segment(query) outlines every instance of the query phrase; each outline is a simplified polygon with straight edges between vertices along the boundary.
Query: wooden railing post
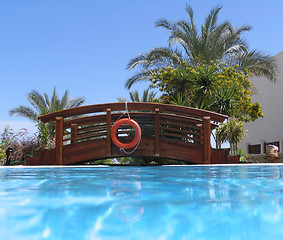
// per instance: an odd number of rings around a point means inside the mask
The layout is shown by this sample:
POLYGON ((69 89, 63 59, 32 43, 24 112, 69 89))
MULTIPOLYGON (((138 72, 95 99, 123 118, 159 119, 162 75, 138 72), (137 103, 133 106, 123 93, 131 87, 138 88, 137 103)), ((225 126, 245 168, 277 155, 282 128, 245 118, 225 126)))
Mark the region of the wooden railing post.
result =
POLYGON ((211 135, 211 130, 210 117, 203 117, 203 162, 206 164, 210 164, 211 162, 211 143, 210 139, 211 135))
POLYGON ((78 142, 77 136, 78 124, 71 124, 71 144, 74 144, 78 142))
POLYGON ((200 133, 199 131, 199 138, 200 136, 199 143, 199 144, 203 144, 203 124, 196 124, 196 125, 199 129, 200 133))
POLYGON ((155 146, 154 145, 155 152, 155 156, 159 156, 160 148, 160 129, 159 112, 159 108, 156 108, 155 111, 155 144, 154 142, 155 146))
POLYGON ((111 155, 111 108, 107 108, 107 138, 106 142, 107 156, 110 157, 111 155))
POLYGON ((55 120, 55 144, 56 150, 55 148, 56 154, 56 165, 62 165, 63 163, 63 118, 61 117, 56 117, 55 120))

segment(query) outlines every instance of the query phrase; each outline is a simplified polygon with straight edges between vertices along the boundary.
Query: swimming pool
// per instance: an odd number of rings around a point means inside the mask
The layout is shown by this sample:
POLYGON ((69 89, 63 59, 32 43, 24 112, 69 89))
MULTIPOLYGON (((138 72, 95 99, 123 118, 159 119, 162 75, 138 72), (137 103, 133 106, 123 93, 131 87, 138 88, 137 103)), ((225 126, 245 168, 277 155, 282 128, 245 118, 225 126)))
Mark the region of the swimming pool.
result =
POLYGON ((225 239, 238 240, 267 239, 274 240, 283 238, 283 165, 275 165, 177 166, 140 167, 22 167, 0 167, 0 239, 37 239, 124 239, 161 239, 191 239, 198 240, 207 239, 212 240, 225 239))

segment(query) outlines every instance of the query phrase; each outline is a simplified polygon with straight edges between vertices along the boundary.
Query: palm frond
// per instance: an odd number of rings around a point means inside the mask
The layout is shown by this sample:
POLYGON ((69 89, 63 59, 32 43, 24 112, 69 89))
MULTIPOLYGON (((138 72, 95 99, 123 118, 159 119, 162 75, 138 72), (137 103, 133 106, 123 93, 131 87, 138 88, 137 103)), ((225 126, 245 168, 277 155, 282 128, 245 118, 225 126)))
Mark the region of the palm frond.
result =
POLYGON ((148 80, 152 75, 153 71, 151 70, 145 70, 141 71, 135 74, 130 78, 126 81, 125 86, 128 90, 132 87, 133 84, 139 82, 148 80))
POLYGON ((134 102, 141 102, 141 98, 139 93, 140 92, 136 90, 136 91, 129 92, 131 101, 134 102))
MULTIPOLYGON (((194 15, 192 7, 187 4, 186 5, 185 11, 189 14, 190 24, 189 24, 191 27, 191 31, 196 33, 197 31, 196 32, 196 27, 194 23, 194 15)), ((180 21, 179 22, 180 24, 180 21)))
POLYGON ((56 87, 54 87, 53 94, 51 98, 51 107, 50 112, 53 112, 58 111, 63 109, 60 109, 60 100, 58 99, 57 90, 56 92, 56 87))
POLYGON ((122 97, 118 97, 117 100, 117 102, 128 102, 128 100, 127 99, 122 97))
POLYGON ((154 97, 155 97, 156 93, 152 91, 151 92, 149 88, 145 90, 144 89, 143 94, 141 98, 139 91, 138 90, 129 92, 131 101, 134 102, 152 102, 154 97))
POLYGON ((142 100, 140 101, 145 102, 152 102, 154 97, 155 97, 156 93, 157 92, 150 91, 149 87, 148 89, 147 89, 143 91, 142 100))
POLYGON ((278 73, 278 67, 275 62, 275 60, 268 55, 267 56, 264 52, 257 50, 253 50, 249 52, 244 52, 235 56, 234 61, 235 59, 235 64, 239 65, 241 69, 247 69, 252 73, 257 76, 263 76, 273 82, 276 81, 278 73))
POLYGON ((130 59, 130 60, 126 68, 128 70, 130 70, 138 66, 142 68, 146 68, 146 65, 147 61, 146 57, 148 53, 147 52, 143 52, 145 53, 142 53, 138 56, 134 58, 130 59))
POLYGON ((50 109, 51 107, 51 103, 49 97, 47 93, 44 93, 45 107, 45 108, 50 109))
POLYGON ((9 115, 12 116, 20 116, 25 117, 35 122, 38 122, 38 113, 37 113, 32 109, 30 107, 26 107, 21 105, 18 107, 14 108, 10 110, 9 111, 9 115))
POLYGON ((80 106, 85 103, 85 98, 83 97, 77 97, 79 98, 70 99, 70 97, 66 106, 66 108, 72 108, 80 106))
POLYGON ((155 68, 158 67, 179 66, 183 60, 182 53, 182 52, 177 49, 173 49, 162 47, 158 47, 160 48, 155 48, 151 50, 148 54, 147 59, 151 62, 150 66, 152 67, 154 66, 155 68))
POLYGON ((60 104, 58 105, 60 105, 60 109, 62 109, 69 108, 69 104, 70 100, 73 100, 69 98, 69 92, 70 91, 66 90, 62 98, 61 99, 60 101, 59 99, 60 104))
POLYGON ((167 19, 163 18, 158 20, 155 22, 155 27, 161 27, 167 29, 167 30, 172 31, 174 29, 175 25, 174 23, 168 21, 167 19))
POLYGON ((162 68, 170 66, 178 66, 182 63, 183 59, 180 51, 167 48, 155 48, 151 50, 151 51, 136 58, 131 60, 128 66, 128 69, 132 69, 133 67, 140 66, 141 70, 138 72, 133 76, 126 81, 125 87, 129 89, 130 89, 133 84, 137 82, 148 80, 152 75, 155 72, 160 68, 162 68))
POLYGON ((39 113, 44 112, 45 108, 46 110, 46 105, 43 95, 36 91, 37 90, 33 90, 31 91, 33 92, 29 93, 27 98, 31 104, 39 113))
POLYGON ((223 8, 221 7, 217 7, 211 10, 209 15, 207 16, 205 21, 203 25, 204 29, 209 32, 213 31, 216 27, 217 19, 218 19, 218 15, 219 11, 223 8))

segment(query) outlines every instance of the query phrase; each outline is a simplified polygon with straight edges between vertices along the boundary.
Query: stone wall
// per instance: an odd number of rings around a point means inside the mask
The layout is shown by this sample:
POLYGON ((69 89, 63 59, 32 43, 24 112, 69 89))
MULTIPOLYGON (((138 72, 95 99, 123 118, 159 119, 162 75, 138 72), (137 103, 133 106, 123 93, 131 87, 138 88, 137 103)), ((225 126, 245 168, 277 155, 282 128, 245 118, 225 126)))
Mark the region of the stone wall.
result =
MULTIPOLYGON (((251 154, 247 156, 246 159, 251 162, 256 163, 268 163, 268 161, 265 156, 265 154, 251 154)), ((281 153, 280 152, 279 157, 276 161, 276 163, 283 163, 283 153, 281 153)))

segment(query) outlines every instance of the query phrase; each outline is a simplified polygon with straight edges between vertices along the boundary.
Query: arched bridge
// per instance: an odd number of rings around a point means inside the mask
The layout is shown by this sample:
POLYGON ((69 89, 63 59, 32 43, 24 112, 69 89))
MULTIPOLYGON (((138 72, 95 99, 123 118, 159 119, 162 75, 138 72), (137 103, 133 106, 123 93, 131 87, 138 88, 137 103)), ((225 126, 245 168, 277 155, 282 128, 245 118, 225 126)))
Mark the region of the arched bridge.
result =
MULTIPOLYGON (((211 131, 227 118, 226 116, 208 111, 187 107, 163 104, 130 102, 132 103, 113 103, 84 106, 60 111, 38 117, 43 123, 55 122, 56 139, 55 148, 51 150, 42 150, 38 152, 36 156, 27 158, 27 165, 60 165, 75 164, 100 159, 113 158, 127 156, 151 156, 168 158, 193 163, 203 164, 204 163, 226 163, 227 159, 227 152, 222 149, 212 149, 210 141, 211 131), (128 152, 134 151, 129 155, 112 143, 111 136, 111 128, 116 121, 121 118, 128 118, 128 116, 137 122, 141 128, 141 140, 135 149, 129 149, 128 152)), ((128 125, 122 125, 118 130, 118 137, 120 142, 127 142, 131 141, 134 135, 134 129, 128 125)))

